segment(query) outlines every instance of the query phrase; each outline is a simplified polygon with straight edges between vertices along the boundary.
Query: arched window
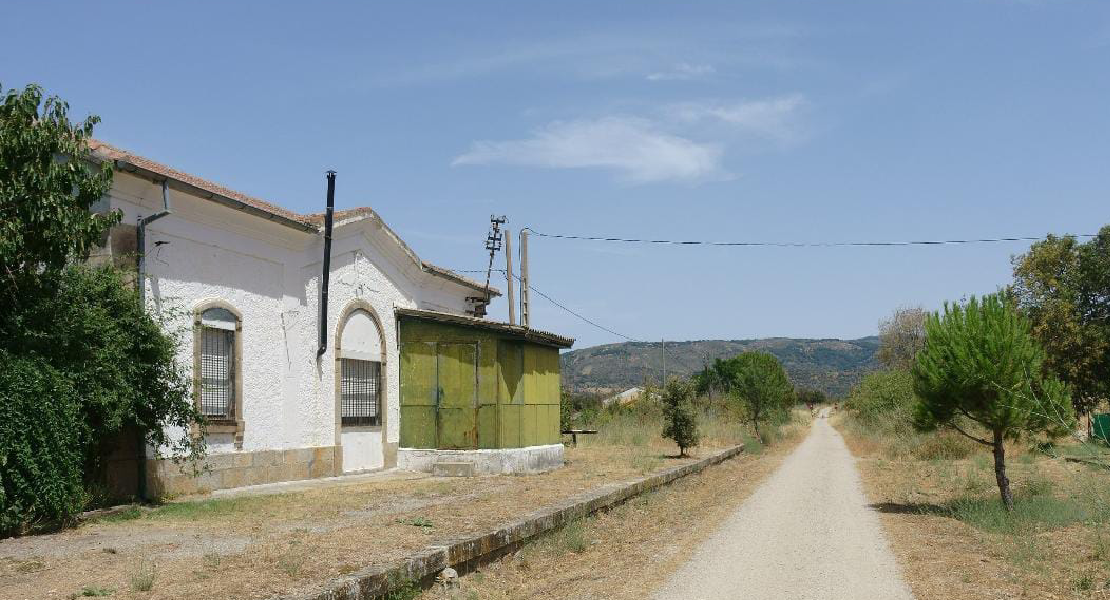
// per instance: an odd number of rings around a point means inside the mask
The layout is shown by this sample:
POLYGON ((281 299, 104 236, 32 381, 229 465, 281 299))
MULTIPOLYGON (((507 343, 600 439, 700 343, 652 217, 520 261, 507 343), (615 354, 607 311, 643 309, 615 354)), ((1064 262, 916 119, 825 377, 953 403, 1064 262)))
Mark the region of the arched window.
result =
POLYGON ((199 409, 205 417, 214 422, 229 422, 241 419, 238 412, 241 405, 238 366, 238 338, 240 331, 240 322, 238 317, 227 308, 213 307, 203 310, 198 316, 196 362, 198 369, 196 378, 199 409))
POLYGON ((377 322, 367 310, 357 308, 347 316, 339 341, 341 413, 341 426, 381 426, 381 395, 382 337, 377 322))

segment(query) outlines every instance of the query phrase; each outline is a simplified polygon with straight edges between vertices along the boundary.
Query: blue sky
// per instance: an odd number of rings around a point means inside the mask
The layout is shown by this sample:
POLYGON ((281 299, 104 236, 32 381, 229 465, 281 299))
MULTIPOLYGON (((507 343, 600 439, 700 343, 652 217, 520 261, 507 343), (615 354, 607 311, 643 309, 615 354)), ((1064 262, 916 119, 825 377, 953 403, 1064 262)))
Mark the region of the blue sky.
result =
MULTIPOLYGON (((483 243, 490 213, 508 214, 510 228, 569 234, 714 240, 833 242, 1092 233, 1110 219, 1110 1, 989 0, 878 2, 433 2, 324 4, 280 3, 6 3, 0 81, 6 88, 37 82, 70 101, 75 115, 100 114, 98 138, 298 211, 317 212, 323 206, 324 169, 338 169, 338 207, 372 206, 426 259, 453 269, 480 269, 486 265, 483 243)), ((1027 244, 892 248, 728 248, 639 246, 534 238, 530 248, 533 281, 539 289, 615 331, 647 341, 780 336, 853 338, 874 333, 877 321, 899 305, 939 306, 947 299, 992 291, 1010 280, 1009 258, 1027 244)), ((619 340, 534 297, 533 326, 577 337, 580 347, 619 340)), ((503 298, 491 312, 504 317, 503 298)))

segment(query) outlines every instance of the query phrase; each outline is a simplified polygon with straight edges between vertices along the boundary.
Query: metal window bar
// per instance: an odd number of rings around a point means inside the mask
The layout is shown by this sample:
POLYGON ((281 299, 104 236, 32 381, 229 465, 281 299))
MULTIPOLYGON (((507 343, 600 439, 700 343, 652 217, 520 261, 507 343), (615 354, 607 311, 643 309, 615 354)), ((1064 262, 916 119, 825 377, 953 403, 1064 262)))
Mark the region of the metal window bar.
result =
POLYGON ((379 425, 380 391, 380 362, 350 359, 341 359, 341 392, 342 404, 341 421, 342 425, 363 426, 379 425))
POLYGON ((234 331, 209 327, 202 327, 201 375, 201 409, 204 417, 227 419, 233 418, 234 396, 234 336, 234 331))

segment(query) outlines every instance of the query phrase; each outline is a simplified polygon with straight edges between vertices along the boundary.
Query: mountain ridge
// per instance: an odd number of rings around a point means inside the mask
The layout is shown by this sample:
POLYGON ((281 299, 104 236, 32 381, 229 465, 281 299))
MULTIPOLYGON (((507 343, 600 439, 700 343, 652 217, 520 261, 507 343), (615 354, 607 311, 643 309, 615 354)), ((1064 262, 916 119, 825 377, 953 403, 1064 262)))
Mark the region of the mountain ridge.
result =
MULTIPOLYGON (((729 358, 745 351, 768 351, 779 359, 795 386, 820 390, 833 397, 841 397, 868 372, 880 368, 875 357, 878 347, 877 335, 851 340, 828 338, 817 339, 778 337, 738 340, 697 340, 666 343, 666 357, 667 375, 688 376, 719 358, 729 358)), ((563 385, 573 390, 621 390, 651 381, 657 383, 662 379, 662 357, 660 343, 636 342, 622 342, 572 350, 561 355, 563 385)))

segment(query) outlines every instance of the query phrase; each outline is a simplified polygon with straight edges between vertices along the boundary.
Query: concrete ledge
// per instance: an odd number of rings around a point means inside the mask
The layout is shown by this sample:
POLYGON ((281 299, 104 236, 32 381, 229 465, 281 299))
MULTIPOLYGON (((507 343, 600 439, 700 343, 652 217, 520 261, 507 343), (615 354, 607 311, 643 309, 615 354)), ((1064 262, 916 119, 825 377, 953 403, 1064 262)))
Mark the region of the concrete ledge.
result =
POLYGON ((610 484, 570 498, 530 514, 520 520, 506 524, 490 532, 446 541, 433 545, 392 564, 370 567, 351 575, 329 581, 299 595, 272 597, 285 600, 375 600, 408 582, 429 583, 441 569, 451 566, 464 572, 481 563, 503 555, 531 538, 591 514, 611 508, 633 497, 669 484, 740 454, 744 446, 738 445, 692 463, 628 482, 610 484))
POLYGON ((398 448, 397 467, 404 470, 432 473, 435 464, 443 462, 452 463, 473 463, 475 474, 483 475, 529 473, 538 473, 548 471, 563 466, 565 446, 560 443, 554 444, 518 448, 455 450, 398 448))

